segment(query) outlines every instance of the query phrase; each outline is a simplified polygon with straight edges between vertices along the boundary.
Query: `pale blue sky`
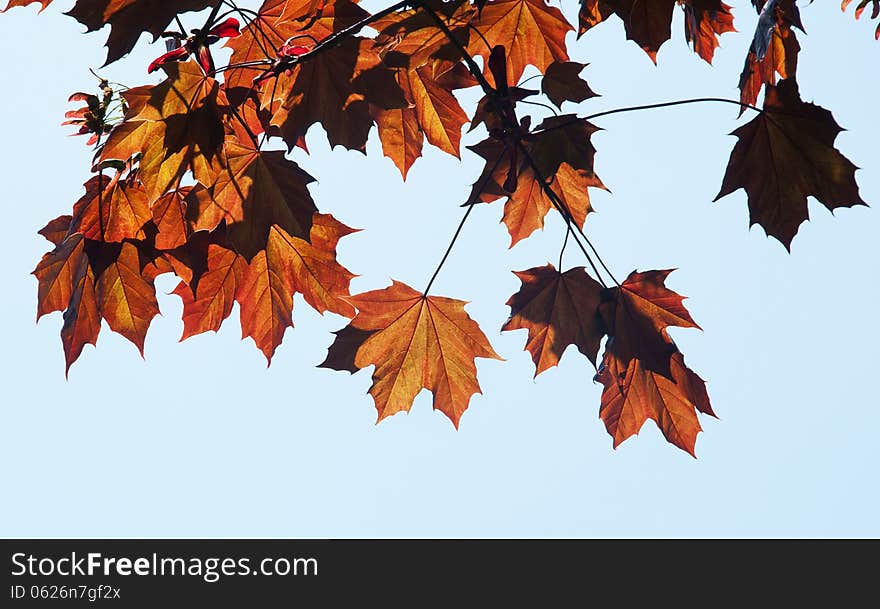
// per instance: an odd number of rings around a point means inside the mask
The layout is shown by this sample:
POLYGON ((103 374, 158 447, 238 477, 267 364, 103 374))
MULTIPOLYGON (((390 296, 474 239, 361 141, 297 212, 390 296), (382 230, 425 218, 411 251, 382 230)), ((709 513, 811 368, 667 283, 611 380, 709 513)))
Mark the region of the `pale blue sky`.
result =
MULTIPOLYGON (((598 119, 596 170, 614 194, 596 193, 587 229, 614 272, 679 267, 667 284, 688 297, 687 306, 705 331, 673 332, 690 365, 706 379, 719 421, 707 419, 697 444, 698 461, 666 443, 652 423, 615 451, 597 414, 601 390, 586 359, 571 348, 558 367, 534 379, 523 332, 499 333, 518 282, 510 272, 556 260, 563 224, 554 217, 544 231, 509 251, 499 203, 477 209, 433 292, 463 299, 505 361, 477 360, 484 395, 474 397, 457 433, 422 392, 411 411, 376 425, 368 370, 352 376, 316 368, 343 318, 318 315, 296 298, 294 321, 270 368, 250 341, 241 342, 236 312, 220 332, 178 343, 181 307, 169 276, 158 280, 162 313, 150 329, 144 362, 133 346, 104 327, 97 350, 88 347, 65 381, 58 313, 34 325, 36 281, 29 273, 49 245, 35 233, 50 219, 68 211, 81 192, 91 153, 60 124, 69 93, 95 87, 87 69, 103 63, 102 35, 82 36, 81 26, 52 7, 38 18, 33 7, 0 15, 3 145, 2 166, 6 212, 0 271, 4 294, 0 324, 0 409, 0 536, 324 537, 571 536, 877 536, 880 400, 875 392, 880 221, 875 207, 840 211, 834 217, 814 201, 789 256, 780 244, 749 227, 743 191, 713 204, 734 139, 736 108, 725 105, 692 106, 598 119)), ((420 288, 431 274, 460 218, 459 207, 481 167, 475 155, 465 151, 463 164, 432 149, 414 166, 405 185, 373 137, 366 155, 329 149, 319 128, 309 133, 310 158, 297 151, 296 159, 319 180, 312 191, 320 208, 365 231, 342 240, 339 258, 357 274, 356 292, 387 285, 391 276, 420 288)), ((736 83, 755 19, 749 2, 736 1, 739 33, 724 35, 712 69, 685 47, 679 15, 656 68, 613 19, 571 46, 573 57, 592 63, 584 74, 601 97, 564 110, 585 113, 626 105, 701 96, 737 97, 736 83)), ((799 80, 803 97, 830 109, 844 128, 837 145, 855 164, 864 201, 880 205, 876 67, 880 49, 871 25, 840 13, 838 1, 805 5, 799 80)), ((134 85, 158 81, 144 69, 163 49, 145 40, 129 58, 105 71, 113 79, 134 85)), ((566 15, 574 18, 574 2, 565 1, 566 15)), ((568 264, 583 263, 571 247, 568 264)))

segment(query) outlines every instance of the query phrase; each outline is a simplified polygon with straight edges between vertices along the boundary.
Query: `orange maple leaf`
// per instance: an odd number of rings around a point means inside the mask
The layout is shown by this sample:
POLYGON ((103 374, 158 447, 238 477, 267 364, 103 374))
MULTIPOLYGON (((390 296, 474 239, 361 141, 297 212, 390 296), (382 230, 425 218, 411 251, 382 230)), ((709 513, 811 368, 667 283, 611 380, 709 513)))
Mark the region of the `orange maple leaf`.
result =
MULTIPOLYGON (((488 0, 476 18, 470 22, 483 36, 472 36, 468 45, 469 54, 482 56, 487 64, 493 47, 499 45, 505 47, 507 56, 507 82, 511 85, 516 85, 528 65, 535 66, 542 74, 555 61, 563 62, 568 60, 564 36, 572 27, 558 8, 549 5, 543 0, 488 0)), ((492 76, 487 69, 487 77, 492 76)))
POLYGON ((238 281, 235 298, 239 302, 243 337, 251 337, 270 362, 287 329, 292 326, 293 294, 300 292, 308 304, 321 313, 329 311, 348 317, 354 316, 354 308, 349 300, 349 284, 354 275, 336 261, 336 246, 340 238, 355 231, 327 215, 316 214, 309 241, 292 235, 278 225, 271 226, 266 247, 254 256, 238 281))
POLYGON ((128 239, 145 239, 144 227, 152 218, 151 212, 143 185, 136 179, 129 177, 123 178, 122 173, 117 172, 115 176, 98 175, 91 178, 85 185, 86 193, 74 206, 70 231, 80 233, 91 240, 110 242, 118 242, 128 239))
POLYGON ((374 364, 373 383, 370 392, 374 399, 380 420, 402 411, 407 412, 421 389, 426 388, 434 394, 433 409, 442 411, 457 428, 473 394, 482 392, 476 377, 475 357, 500 359, 480 329, 464 310, 465 301, 425 295, 396 280, 391 286, 357 295, 348 299, 359 311, 348 327, 339 333, 323 366, 343 370, 361 369, 374 364))
MULTIPOLYGON (((803 31, 799 10, 794 0, 770 0, 763 5, 752 44, 747 55, 739 83, 741 103, 749 105, 755 104, 764 85, 775 85, 777 74, 783 79, 793 79, 796 73, 798 56, 800 47, 792 27, 797 27, 803 31)), ((740 115, 746 109, 741 107, 740 115)))
POLYGON ((619 357, 613 346, 606 349, 602 366, 596 378, 605 386, 602 396, 600 414, 615 448, 626 439, 637 434, 648 419, 654 420, 668 442, 695 456, 696 437, 702 429, 698 420, 697 411, 714 417, 703 380, 685 365, 682 353, 675 351, 670 354, 670 373, 668 377, 650 369, 638 358, 627 359, 619 357))
POLYGON ((433 145, 460 159, 461 128, 469 119, 452 93, 452 87, 447 84, 449 79, 434 77, 434 66, 427 65, 413 70, 397 69, 397 81, 411 106, 388 110, 375 107, 373 115, 378 126, 384 154, 393 160, 405 179, 409 169, 420 154, 425 137, 433 145))
POLYGON ((175 190, 186 172, 191 170, 196 178, 208 184, 225 137, 223 121, 228 108, 228 104, 218 82, 206 76, 195 61, 163 65, 169 78, 154 87, 142 87, 126 92, 123 96, 129 104, 129 110, 124 121, 112 130, 101 153, 101 160, 112 159, 126 161, 136 155, 140 155, 140 176, 146 188, 148 201, 152 204, 168 191, 175 190))
POLYGON ((599 309, 609 335, 602 361, 596 377, 604 386, 600 415, 614 440, 614 446, 638 432, 646 420, 654 419, 668 441, 693 455, 696 437, 700 429, 696 410, 714 416, 702 379, 685 366, 683 357, 667 333, 668 326, 699 328, 683 305, 684 297, 666 288, 665 281, 671 270, 634 272, 619 286, 605 291, 599 309))
MULTIPOLYGON (((361 20, 369 14, 351 0, 266 0, 252 20, 242 31, 240 36, 228 39, 226 46, 234 50, 229 64, 244 64, 257 60, 267 59, 267 49, 280 49, 289 38, 305 45, 311 45, 324 39, 330 35, 361 20)), ((237 98, 238 93, 231 93, 232 89, 248 90, 252 87, 254 79, 262 74, 260 67, 243 67, 227 72, 225 79, 227 91, 231 98, 237 98)))
POLYGON ((505 141, 492 137, 469 148, 487 161, 483 172, 474 185, 468 202, 491 202, 507 195, 503 220, 511 236, 511 247, 543 226, 544 219, 553 205, 543 185, 546 179, 550 188, 560 199, 578 226, 583 227, 587 215, 592 209, 587 187, 606 188, 593 169, 593 160, 596 152, 589 137, 599 129, 587 121, 568 115, 562 115, 544 120, 534 132, 522 135, 522 144, 529 156, 522 154, 516 141, 505 141))

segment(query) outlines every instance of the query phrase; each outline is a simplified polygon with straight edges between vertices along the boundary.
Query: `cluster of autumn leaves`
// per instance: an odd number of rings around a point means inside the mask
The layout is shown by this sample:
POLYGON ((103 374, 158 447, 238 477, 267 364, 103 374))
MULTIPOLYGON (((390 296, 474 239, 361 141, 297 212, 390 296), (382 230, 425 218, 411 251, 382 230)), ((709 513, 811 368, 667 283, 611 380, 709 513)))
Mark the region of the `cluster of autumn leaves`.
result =
MULTIPOLYGON (((280 138, 289 148, 302 147, 311 125, 320 124, 331 144, 362 151, 375 125, 384 151, 405 177, 426 143, 459 157, 463 125, 484 126, 489 136, 471 148, 486 163, 465 204, 473 205, 505 199, 504 220, 514 245, 541 227, 552 208, 562 215, 579 246, 590 205, 588 187, 605 188, 593 169, 595 125, 575 115, 557 115, 534 125, 516 106, 539 91, 517 86, 528 65, 541 72, 540 91, 556 106, 594 96, 580 74, 584 65, 569 60, 564 36, 573 29, 559 9, 541 0, 424 0, 397 3, 372 16, 353 0, 265 0, 256 12, 213 0, 78 0, 69 14, 93 31, 109 24, 108 62, 126 55, 145 31, 177 42, 149 67, 166 71, 162 83, 114 92, 105 81, 100 95, 76 94, 70 99, 87 103, 67 116, 97 147, 92 176, 71 214, 59 217, 40 232, 55 246, 38 264, 38 316, 63 311, 62 337, 68 369, 88 344, 95 344, 103 321, 143 350, 147 328, 159 310, 153 280, 170 271, 181 279, 174 292, 183 300, 184 338, 220 328, 238 302, 242 329, 270 360, 292 321, 294 293, 322 314, 327 310, 351 319, 332 344, 323 366, 353 372, 374 365, 372 393, 380 419, 409 409, 422 387, 432 391, 435 405, 457 425, 478 385, 475 358, 499 357, 460 301, 423 293, 401 283, 359 295, 348 293, 353 274, 336 260, 338 241, 355 230, 319 211, 307 187, 314 179, 281 151, 264 149, 265 141, 280 138), (168 32, 181 13, 211 8, 207 23, 191 32, 168 32), (471 115, 462 108, 453 92, 478 85, 485 95, 471 115), (229 64, 215 69, 210 46, 222 41, 233 50, 229 64), (113 103, 122 107, 122 117, 114 120, 113 103), (363 36, 364 25, 379 33, 363 36)), ((616 446, 652 418, 670 442, 692 454, 700 426, 697 413, 713 415, 703 380, 689 368, 667 331, 670 326, 697 328, 678 295, 664 285, 669 271, 634 272, 622 282, 588 274, 584 266, 563 270, 547 265, 516 273, 523 285, 510 299, 511 315, 503 330, 525 329, 537 374, 557 364, 566 347, 574 344, 597 368, 596 379, 604 385, 600 414, 616 446)), ((745 187, 752 220, 788 246, 807 214, 806 196, 815 196, 829 208, 861 204, 852 164, 833 147, 839 129, 828 111, 800 99, 795 77, 799 47, 792 28, 802 28, 795 0, 753 0, 760 22, 740 82, 742 104, 753 105, 765 87, 764 111, 735 132, 738 137, 719 197, 745 187)), ((719 0, 580 0, 579 35, 616 14, 630 37, 653 58, 670 35, 674 10, 684 10, 685 37, 701 57, 711 62, 720 35, 734 29, 731 8, 719 0)), ((39 2, 45 8, 52 0, 11 0, 6 8, 39 2)))

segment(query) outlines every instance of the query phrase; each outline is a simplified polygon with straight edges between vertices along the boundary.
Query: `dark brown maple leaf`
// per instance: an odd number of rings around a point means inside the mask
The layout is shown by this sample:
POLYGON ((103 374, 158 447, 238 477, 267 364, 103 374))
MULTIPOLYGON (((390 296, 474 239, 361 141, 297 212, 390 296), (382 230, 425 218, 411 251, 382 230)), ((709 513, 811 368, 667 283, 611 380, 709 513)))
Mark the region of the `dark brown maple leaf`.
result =
POLYGON ((501 331, 528 329, 526 348, 531 354, 536 367, 535 376, 556 365, 567 347, 573 345, 595 364, 601 340, 605 333, 604 324, 598 310, 603 289, 599 283, 587 275, 584 267, 575 267, 562 273, 550 264, 515 273, 522 283, 521 289, 506 302, 511 308, 510 316, 501 331))
POLYGON ((164 0, 78 0, 68 14, 86 26, 88 31, 98 31, 108 24, 112 27, 106 44, 108 49, 107 64, 119 59, 131 51, 142 33, 149 32, 155 40, 161 35, 178 14, 190 11, 197 11, 216 5, 220 0, 176 0, 172 2, 164 0))
POLYGON ((228 140, 223 148, 221 168, 211 181, 211 193, 214 205, 201 211, 212 219, 208 226, 220 217, 226 220, 229 230, 229 239, 237 251, 249 260, 266 247, 271 226, 277 225, 291 235, 308 239, 313 215, 318 210, 306 186, 315 180, 294 162, 287 159, 282 151, 261 151, 250 144, 228 140))
POLYGON ((542 79, 541 84, 542 91, 559 109, 564 101, 569 101, 577 103, 596 96, 587 83, 579 75, 587 64, 575 62, 553 62, 548 68, 542 79))
POLYGON ((760 224, 768 234, 779 240, 788 250, 800 224, 808 219, 807 197, 813 196, 830 210, 864 204, 854 177, 856 167, 834 147, 835 138, 842 131, 828 110, 801 100, 795 80, 783 80, 776 86, 768 85, 763 112, 733 132, 739 139, 733 150, 717 200, 741 188, 747 191, 751 225, 760 224))
POLYGON ((341 145, 349 149, 363 150, 373 122, 370 112, 370 105, 386 110, 407 107, 408 103, 391 69, 385 66, 373 48, 373 41, 365 38, 351 37, 282 73, 277 78, 277 83, 268 81, 263 84, 263 107, 273 109, 272 124, 278 127, 285 142, 292 148, 306 133, 311 125, 318 123, 322 125, 332 146, 341 145))

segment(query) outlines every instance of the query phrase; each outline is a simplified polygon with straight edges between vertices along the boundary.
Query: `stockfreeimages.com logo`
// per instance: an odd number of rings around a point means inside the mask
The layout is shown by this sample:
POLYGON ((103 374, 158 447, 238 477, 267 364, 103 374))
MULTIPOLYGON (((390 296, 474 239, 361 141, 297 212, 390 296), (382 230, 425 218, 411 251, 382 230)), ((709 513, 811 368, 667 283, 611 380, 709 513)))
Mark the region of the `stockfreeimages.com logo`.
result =
POLYGON ((192 557, 188 558, 159 556, 155 552, 149 557, 113 557, 94 552, 84 554, 72 553, 61 557, 37 557, 30 554, 16 553, 12 555, 12 577, 41 577, 56 576, 69 577, 183 576, 200 577, 206 582, 214 583, 224 576, 259 575, 264 576, 316 576, 318 572, 318 560, 312 557, 271 557, 253 561, 249 558, 192 557))

